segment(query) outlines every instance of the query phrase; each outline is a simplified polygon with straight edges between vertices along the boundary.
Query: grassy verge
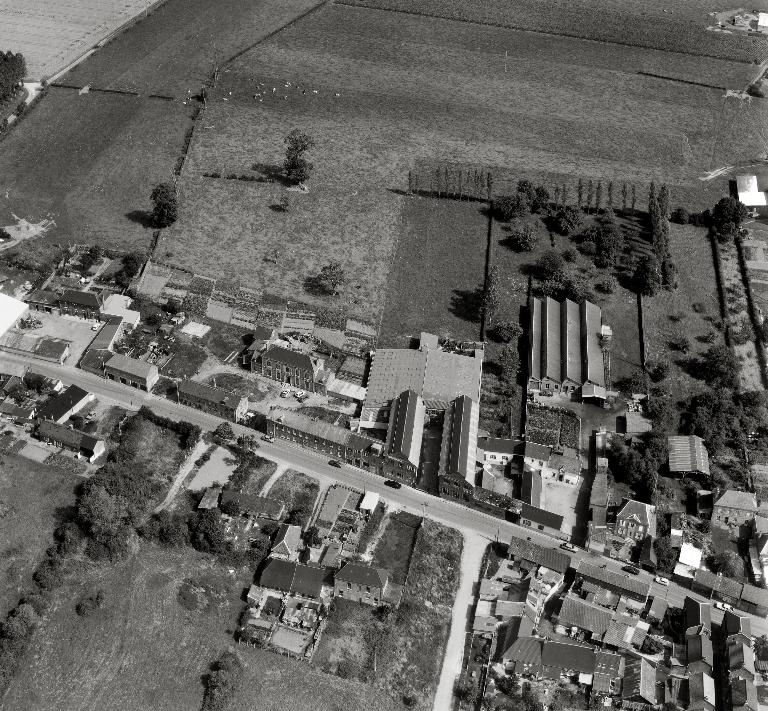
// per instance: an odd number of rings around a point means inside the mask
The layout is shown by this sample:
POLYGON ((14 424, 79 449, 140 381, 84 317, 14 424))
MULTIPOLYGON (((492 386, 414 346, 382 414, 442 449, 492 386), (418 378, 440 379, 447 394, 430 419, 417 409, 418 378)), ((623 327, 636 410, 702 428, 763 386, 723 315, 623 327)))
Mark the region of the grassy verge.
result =
POLYGON ((430 709, 442 663, 443 652, 450 626, 450 611, 458 584, 462 539, 459 532, 426 520, 419 530, 411 562, 411 569, 400 606, 395 610, 377 610, 359 603, 336 601, 313 662, 330 673, 370 683, 412 708, 430 709))
POLYGON ((4 455, 0 459, 0 616, 4 614, 18 602, 19 596, 31 586, 32 580, 31 576, 45 549, 50 545, 53 531, 59 522, 59 510, 74 504, 74 490, 78 480, 58 470, 18 456, 4 455))
POLYGON ((400 585, 404 584, 408 573, 411 556, 422 519, 417 516, 403 512, 398 512, 390 516, 386 524, 385 530, 374 551, 372 564, 376 567, 389 571, 392 582, 400 585))

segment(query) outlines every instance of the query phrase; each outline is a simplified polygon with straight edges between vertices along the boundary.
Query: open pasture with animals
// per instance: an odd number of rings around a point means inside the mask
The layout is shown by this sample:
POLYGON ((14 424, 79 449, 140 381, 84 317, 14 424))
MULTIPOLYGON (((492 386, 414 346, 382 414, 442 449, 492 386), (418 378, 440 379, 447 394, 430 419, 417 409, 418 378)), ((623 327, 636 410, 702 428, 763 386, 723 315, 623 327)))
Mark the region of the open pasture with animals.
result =
POLYGON ((164 234, 160 247, 171 262, 216 276, 239 280, 258 290, 316 306, 338 308, 379 325, 384 307, 385 286, 392 281, 391 263, 410 231, 404 207, 409 171, 421 161, 444 161, 477 166, 501 166, 519 178, 553 173, 574 184, 581 178, 665 182, 684 205, 708 206, 724 185, 697 179, 710 168, 718 141, 726 140, 721 130, 722 90, 638 74, 658 73, 714 86, 745 86, 753 70, 746 64, 601 43, 346 6, 327 6, 258 45, 224 67, 202 121, 198 124, 181 181, 180 220, 164 234), (317 143, 308 156, 315 167, 307 193, 287 192, 279 177, 286 134, 295 127, 309 133, 317 143), (314 293, 310 280, 325 263, 339 260, 348 280, 337 296, 314 293), (282 197, 288 197, 288 210, 279 209, 282 197), (505 71, 504 52, 510 50, 505 71))

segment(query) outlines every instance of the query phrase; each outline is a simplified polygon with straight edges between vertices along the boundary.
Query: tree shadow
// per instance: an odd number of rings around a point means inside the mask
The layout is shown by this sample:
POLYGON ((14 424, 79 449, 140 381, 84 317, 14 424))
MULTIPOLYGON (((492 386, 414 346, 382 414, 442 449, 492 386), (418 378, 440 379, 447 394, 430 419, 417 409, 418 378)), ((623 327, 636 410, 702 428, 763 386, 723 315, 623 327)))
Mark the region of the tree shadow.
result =
POLYGON ((481 285, 471 290, 464 290, 456 289, 453 293, 449 309, 451 313, 460 318, 472 322, 479 322, 482 314, 484 291, 481 285))
POLYGON ((280 203, 274 203, 269 205, 269 209, 276 213, 284 213, 289 212, 287 208, 284 204, 280 203))
POLYGON ((140 225, 145 228, 155 228, 155 223, 153 215, 151 211, 141 210, 134 210, 125 214, 128 219, 140 225))
POLYGON ((283 167, 279 165, 266 163, 254 163, 252 166, 252 170, 260 174, 266 181, 280 183, 281 185, 288 186, 292 184, 286 177, 283 170, 283 167))
POLYGON ((328 297, 333 295, 327 289, 318 275, 310 275, 305 278, 303 285, 305 291, 309 294, 316 296, 328 297))

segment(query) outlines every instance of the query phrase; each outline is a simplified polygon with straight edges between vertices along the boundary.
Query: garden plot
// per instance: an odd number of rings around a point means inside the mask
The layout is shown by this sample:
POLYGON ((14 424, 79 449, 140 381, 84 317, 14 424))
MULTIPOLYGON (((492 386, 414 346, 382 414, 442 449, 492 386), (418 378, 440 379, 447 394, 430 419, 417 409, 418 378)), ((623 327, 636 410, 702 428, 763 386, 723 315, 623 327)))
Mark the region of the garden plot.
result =
POLYGON ((211 486, 222 486, 228 482, 237 464, 235 457, 226 449, 222 447, 215 447, 206 461, 197 470, 194 477, 190 482, 187 488, 192 491, 196 492, 206 489, 211 486))

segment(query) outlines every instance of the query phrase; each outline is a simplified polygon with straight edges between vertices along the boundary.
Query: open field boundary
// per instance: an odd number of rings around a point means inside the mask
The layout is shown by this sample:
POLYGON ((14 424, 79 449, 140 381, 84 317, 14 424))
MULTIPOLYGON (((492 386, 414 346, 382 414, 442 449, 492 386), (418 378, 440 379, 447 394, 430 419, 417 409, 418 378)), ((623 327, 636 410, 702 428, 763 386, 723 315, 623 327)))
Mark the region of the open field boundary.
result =
MULTIPOLYGON (((700 51, 673 49, 651 45, 614 40, 589 38, 573 32, 551 31, 536 29, 513 23, 501 23, 482 20, 452 17, 435 13, 397 8, 389 8, 377 7, 359 2, 345 2, 345 0, 337 0, 334 4, 341 6, 353 7, 377 11, 419 16, 442 20, 511 30, 546 36, 563 37, 602 44, 661 51, 671 54, 678 54, 690 56, 720 58, 719 56, 700 51)), ((728 60, 736 63, 751 64, 749 60, 735 58, 728 60)))
POLYGON ((727 87, 715 85, 672 77, 644 71, 638 71, 637 74, 643 76, 689 85, 726 91, 727 87))

